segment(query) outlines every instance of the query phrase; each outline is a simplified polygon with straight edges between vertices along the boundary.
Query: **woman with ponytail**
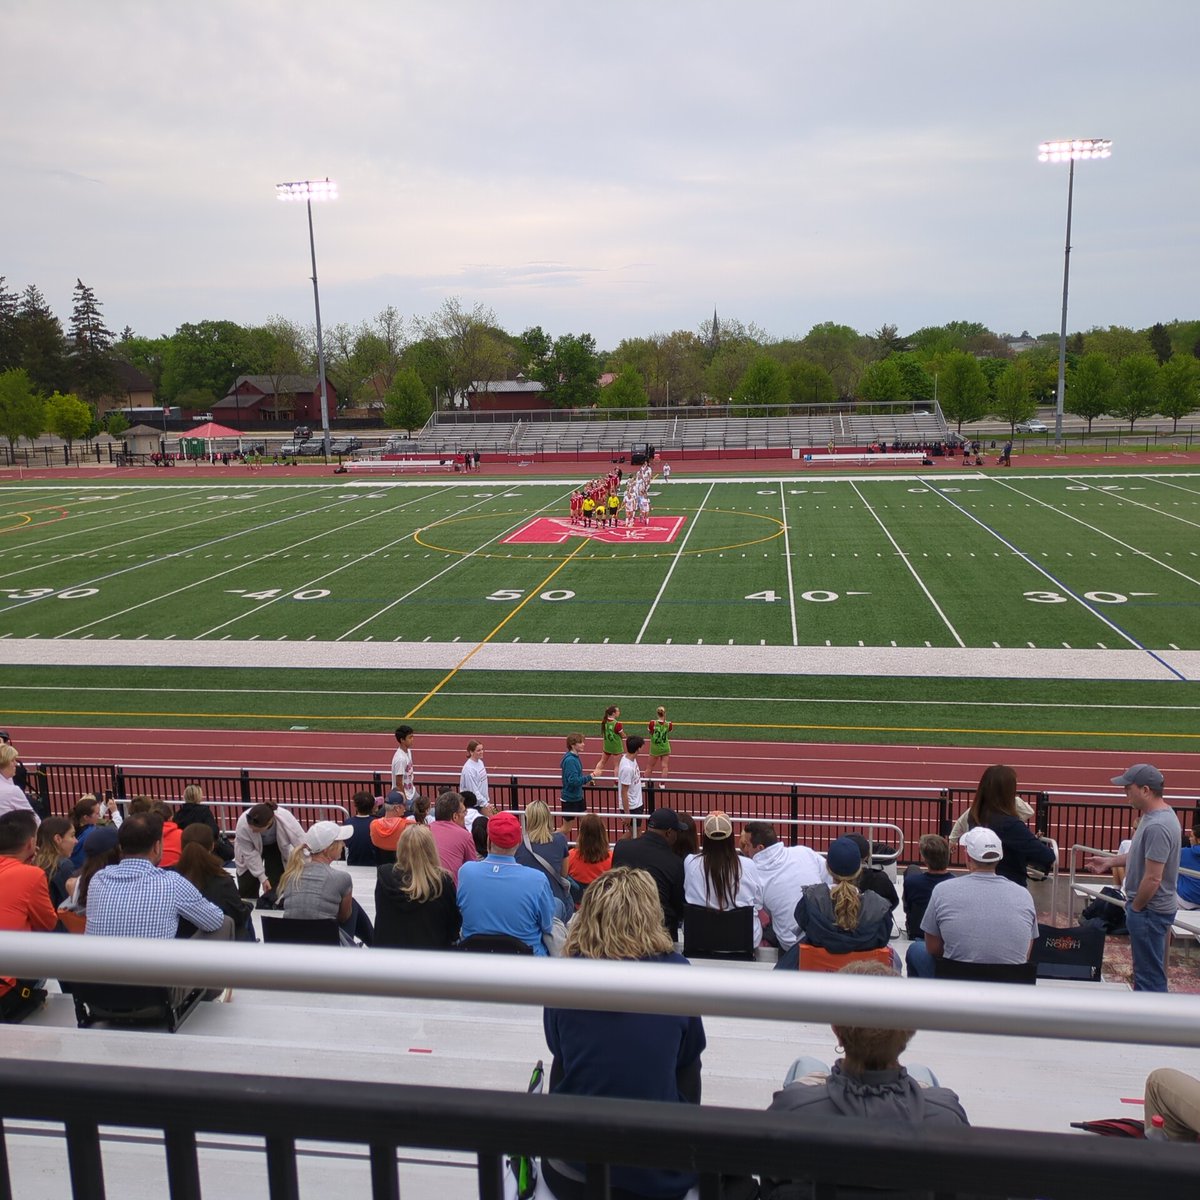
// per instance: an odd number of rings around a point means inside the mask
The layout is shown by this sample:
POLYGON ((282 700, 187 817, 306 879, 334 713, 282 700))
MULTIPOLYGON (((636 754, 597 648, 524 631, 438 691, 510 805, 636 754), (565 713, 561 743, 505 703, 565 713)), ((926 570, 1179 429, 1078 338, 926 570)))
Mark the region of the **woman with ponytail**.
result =
MULTIPOLYGON (((806 886, 795 911, 800 939, 834 954, 859 952, 888 946, 892 927, 892 913, 887 901, 874 892, 862 892, 857 885, 862 873, 862 859, 858 844, 850 837, 844 836, 833 841, 827 853, 825 865, 832 884, 819 883, 806 886)), ((799 943, 780 958, 777 969, 797 969, 799 957, 799 943)), ((895 967, 899 972, 899 962, 896 958, 895 967)))

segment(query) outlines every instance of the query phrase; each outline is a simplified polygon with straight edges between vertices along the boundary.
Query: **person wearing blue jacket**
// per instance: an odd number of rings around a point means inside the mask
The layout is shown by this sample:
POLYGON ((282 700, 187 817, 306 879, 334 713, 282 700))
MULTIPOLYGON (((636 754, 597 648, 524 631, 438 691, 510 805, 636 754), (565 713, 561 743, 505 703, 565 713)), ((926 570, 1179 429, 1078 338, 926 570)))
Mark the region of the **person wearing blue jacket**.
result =
POLYGON ((561 806, 564 816, 564 831, 569 839, 574 822, 587 810, 584 798, 584 786, 592 782, 593 776, 584 772, 578 751, 586 741, 584 735, 575 732, 566 737, 566 751, 561 762, 562 783, 561 806))

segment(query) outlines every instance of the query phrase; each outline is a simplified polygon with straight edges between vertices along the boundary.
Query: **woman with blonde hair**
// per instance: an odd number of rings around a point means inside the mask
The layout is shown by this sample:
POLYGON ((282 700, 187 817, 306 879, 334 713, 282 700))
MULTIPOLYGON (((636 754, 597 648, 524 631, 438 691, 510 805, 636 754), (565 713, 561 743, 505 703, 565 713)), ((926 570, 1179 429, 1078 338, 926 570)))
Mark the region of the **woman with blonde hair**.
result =
POLYGON ((375 893, 375 946, 418 949, 447 949, 457 941, 462 926, 453 877, 442 867, 432 833, 425 825, 413 825, 396 844, 396 863, 378 866, 375 893))
POLYGON ((526 805, 522 844, 517 847, 516 862, 527 867, 537 867, 546 875, 559 910, 556 915, 566 923, 574 912, 574 902, 566 869, 569 846, 566 836, 554 829, 549 807, 542 800, 535 800, 526 805))
MULTIPOLYGON (((888 902, 876 893, 860 891, 858 885, 863 869, 861 851, 856 841, 847 835, 832 842, 826 856, 826 869, 833 882, 831 886, 823 883, 811 884, 805 887, 795 910, 799 940, 777 963, 776 969, 794 969, 798 967, 800 942, 808 942, 833 954, 852 953, 888 946, 892 927, 892 913, 888 902)), ((893 951, 894 965, 899 972, 899 962, 893 951)))
POLYGON ((1005 765, 994 765, 985 769, 980 779, 975 798, 968 813, 968 829, 981 826, 989 828, 1000 838, 1004 853, 995 873, 1023 887, 1028 887, 1027 867, 1031 865, 1048 872, 1055 862, 1053 847, 1039 839, 1029 828, 1017 807, 1017 776, 1014 769, 1005 765))
POLYGON ((763 890, 761 876, 751 860, 740 855, 733 834, 732 822, 724 812, 709 812, 703 824, 703 839, 700 851, 684 860, 684 896, 686 903, 721 911, 749 907, 753 909, 753 946, 758 947, 762 940, 762 929, 758 914, 763 905, 763 890))
POLYGON ((660 777, 664 782, 668 776, 671 748, 669 735, 673 730, 673 723, 667 720, 665 706, 658 706, 654 720, 647 723, 650 745, 650 756, 647 779, 653 780, 656 770, 660 772, 660 777))
POLYGON ((364 911, 353 901, 351 876, 346 872, 334 870, 332 864, 342 858, 343 844, 353 833, 352 828, 329 821, 314 822, 305 833, 303 841, 292 850, 285 869, 274 891, 275 902, 283 911, 284 918, 321 919, 335 918, 340 926, 343 945, 353 945, 355 936, 368 946, 373 943, 373 928, 364 911))
MULTIPOLYGON (((543 1010, 547 1044, 553 1056, 549 1084, 550 1093, 700 1104, 700 1057, 706 1045, 703 1025, 699 1017, 553 1008, 543 1010)), ((634 868, 616 868, 598 877, 588 888, 566 941, 565 956, 583 959, 631 960, 687 965, 664 928, 657 888, 650 874, 634 868)), ((692 1173, 615 1166, 609 1177, 614 1194, 625 1196, 682 1197, 697 1181, 692 1173)), ((545 1182, 557 1200, 567 1200, 586 1191, 586 1164, 543 1158, 540 1165, 545 1182)))

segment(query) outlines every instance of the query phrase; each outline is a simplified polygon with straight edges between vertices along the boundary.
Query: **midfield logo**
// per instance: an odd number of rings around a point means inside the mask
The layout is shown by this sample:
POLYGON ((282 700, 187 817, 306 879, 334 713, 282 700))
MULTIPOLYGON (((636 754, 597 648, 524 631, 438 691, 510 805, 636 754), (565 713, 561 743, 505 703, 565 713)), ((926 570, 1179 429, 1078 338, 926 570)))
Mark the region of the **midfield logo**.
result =
POLYGON ((637 524, 626 530, 623 520, 614 527, 599 528, 594 526, 590 528, 571 523, 568 517, 538 517, 503 540, 501 544, 542 544, 561 545, 573 537, 585 537, 605 544, 669 544, 674 542, 686 520, 684 516, 670 517, 651 517, 648 525, 637 524))

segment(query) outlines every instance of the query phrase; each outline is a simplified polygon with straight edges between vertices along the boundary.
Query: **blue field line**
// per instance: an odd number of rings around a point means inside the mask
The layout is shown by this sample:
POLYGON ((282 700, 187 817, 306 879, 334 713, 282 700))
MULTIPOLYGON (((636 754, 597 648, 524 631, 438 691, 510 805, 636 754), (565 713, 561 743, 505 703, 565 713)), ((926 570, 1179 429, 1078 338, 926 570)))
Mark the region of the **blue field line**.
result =
POLYGON ((1131 634, 1107 617, 1055 575, 1033 559, 996 530, 938 489, 932 487, 936 495, 994 537, 1030 566, 1068 595, 1100 621, 1116 632, 1132 645, 1152 658, 1179 680, 1185 682, 1189 679, 1156 652, 1146 646, 1131 634))

